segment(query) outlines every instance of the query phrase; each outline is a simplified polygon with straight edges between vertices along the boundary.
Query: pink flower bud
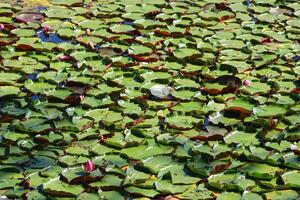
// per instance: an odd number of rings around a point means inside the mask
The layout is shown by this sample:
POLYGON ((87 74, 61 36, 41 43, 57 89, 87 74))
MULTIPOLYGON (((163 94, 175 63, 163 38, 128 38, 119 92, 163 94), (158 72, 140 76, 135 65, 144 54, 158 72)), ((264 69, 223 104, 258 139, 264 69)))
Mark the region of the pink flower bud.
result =
POLYGON ((59 60, 64 61, 65 61, 70 59, 70 57, 66 55, 62 55, 58 57, 59 60))
POLYGON ((80 101, 84 101, 83 100, 85 96, 83 94, 79 96, 80 100, 80 101))
POLYGON ((86 35, 91 35, 91 30, 90 29, 86 29, 85 31, 86 35))
POLYGON ((85 164, 84 169, 86 172, 91 172, 95 170, 95 166, 92 160, 88 160, 85 164))
POLYGON ((45 25, 42 30, 44 31, 42 32, 49 33, 51 29, 51 27, 47 25, 46 25, 45 25))
POLYGON ((172 76, 172 77, 176 77, 178 74, 178 72, 177 71, 173 71, 172 76))
POLYGON ((247 81, 246 79, 243 83, 243 85, 246 87, 250 86, 251 82, 251 81, 247 79, 247 81))
POLYGON ((0 24, 0 31, 4 29, 6 27, 2 24, 0 24))
POLYGON ((102 134, 99 138, 99 143, 101 143, 105 141, 105 138, 102 134))
POLYGON ((262 44, 266 44, 266 45, 272 42, 270 38, 268 37, 264 38, 263 38, 261 42, 262 44))

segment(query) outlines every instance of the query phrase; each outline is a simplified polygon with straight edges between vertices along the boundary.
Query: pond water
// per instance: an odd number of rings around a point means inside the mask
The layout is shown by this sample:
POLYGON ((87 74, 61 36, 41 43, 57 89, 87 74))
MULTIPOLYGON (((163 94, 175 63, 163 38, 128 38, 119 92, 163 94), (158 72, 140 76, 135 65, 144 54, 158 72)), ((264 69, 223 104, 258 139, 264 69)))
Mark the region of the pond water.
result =
POLYGON ((275 0, 51 0, 0 0, 0 200, 4 195, 10 199, 65 199, 111 200, 154 199, 164 200, 195 199, 253 199, 258 200, 297 199, 300 186, 300 116, 300 36, 300 3, 296 0, 279 1, 275 0))
POLYGON ((14 6, 22 6, 22 12, 36 12, 45 7, 49 5, 49 1, 47 0, 2 0, 1 3, 9 3, 13 5, 14 6))

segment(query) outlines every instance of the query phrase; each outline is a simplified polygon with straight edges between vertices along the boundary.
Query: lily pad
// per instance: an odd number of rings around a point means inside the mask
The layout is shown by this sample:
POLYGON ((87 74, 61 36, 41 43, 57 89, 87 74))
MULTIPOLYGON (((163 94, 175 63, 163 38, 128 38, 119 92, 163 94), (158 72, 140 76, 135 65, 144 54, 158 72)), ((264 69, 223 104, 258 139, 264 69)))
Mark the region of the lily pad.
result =
POLYGON ((260 179, 269 180, 275 177, 276 173, 280 173, 282 171, 280 168, 271 166, 269 165, 258 163, 249 163, 239 169, 239 170, 248 174, 249 176, 260 179))
POLYGON ((62 182, 58 179, 51 179, 50 181, 44 184, 43 185, 43 190, 48 194, 56 196, 62 196, 69 197, 78 196, 84 189, 82 186, 78 185, 70 185, 62 182))
POLYGON ((3 97, 9 95, 17 95, 20 91, 21 90, 17 87, 13 86, 1 86, 0 89, 0 97, 3 97))
POLYGON ((300 175, 299 172, 295 171, 289 171, 291 172, 287 172, 282 175, 282 178, 286 186, 288 186, 290 188, 298 188, 300 187, 299 178, 300 175))
POLYGON ((256 116, 261 117, 277 116, 284 115, 287 111, 287 110, 284 106, 278 105, 264 105, 259 107, 253 108, 253 112, 256 116))
POLYGON ((0 4, 0 87, 0 196, 7 199, 173 199, 241 199, 245 200, 280 199, 297 199, 299 195, 300 145, 299 113, 300 35, 300 3, 295 0, 281 1, 277 0, 213 0, 191 1, 141 0, 32 0, 22 1, 2 0, 0 4))

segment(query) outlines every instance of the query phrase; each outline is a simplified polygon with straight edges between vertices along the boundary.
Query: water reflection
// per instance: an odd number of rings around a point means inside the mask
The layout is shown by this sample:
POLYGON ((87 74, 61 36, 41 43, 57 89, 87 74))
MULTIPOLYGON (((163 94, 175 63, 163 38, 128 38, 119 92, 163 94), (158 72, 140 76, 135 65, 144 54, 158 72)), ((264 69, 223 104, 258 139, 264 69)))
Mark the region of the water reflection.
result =
POLYGON ((39 30, 37 33, 37 36, 44 42, 50 42, 57 43, 57 44, 65 42, 70 42, 68 41, 67 41, 61 38, 56 34, 53 33, 45 34, 43 30, 39 30))
POLYGON ((3 3, 9 3, 13 6, 22 6, 22 12, 40 12, 40 11, 45 9, 49 4, 49 0, 1 0, 0 2, 3 3))

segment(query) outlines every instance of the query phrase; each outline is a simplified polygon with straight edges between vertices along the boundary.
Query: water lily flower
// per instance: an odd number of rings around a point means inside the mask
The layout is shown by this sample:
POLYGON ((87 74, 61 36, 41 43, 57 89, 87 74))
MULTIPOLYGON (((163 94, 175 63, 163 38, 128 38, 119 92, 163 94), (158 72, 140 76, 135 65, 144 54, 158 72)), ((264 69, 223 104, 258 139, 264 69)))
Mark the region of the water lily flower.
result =
POLYGON ((271 39, 268 37, 264 38, 263 38, 261 42, 261 43, 266 45, 270 43, 271 43, 271 39))
POLYGON ((99 139, 99 143, 100 143, 104 142, 106 138, 102 135, 100 135, 99 139))
POLYGON ((51 27, 47 25, 45 25, 45 27, 44 25, 42 29, 44 33, 49 33, 51 29, 51 27))
POLYGON ((298 150, 298 146, 293 144, 291 146, 290 144, 290 149, 293 150, 298 150))
POLYGON ((85 164, 84 166, 84 170, 87 172, 91 172, 95 170, 95 166, 92 160, 88 160, 85 164))
POLYGON ((295 88, 290 91, 290 92, 294 94, 300 94, 300 88, 295 88))
POLYGON ((300 155, 300 150, 297 145, 291 144, 290 146, 291 152, 292 150, 295 155, 300 155))
POLYGON ((70 59, 70 57, 66 55, 62 55, 58 57, 59 60, 64 61, 70 59))
POLYGON ((0 31, 4 29, 6 27, 2 24, 0 24, 0 31))
POLYGON ((247 79, 247 81, 246 79, 243 83, 243 85, 246 87, 250 86, 251 82, 251 81, 247 79))
POLYGON ((83 100, 85 96, 83 94, 79 96, 80 100, 80 101, 84 101, 83 100))
POLYGON ((91 35, 91 30, 90 29, 86 29, 85 31, 86 35, 91 35))
POLYGON ((178 74, 178 72, 177 71, 173 71, 172 76, 172 77, 176 77, 178 74))
POLYGON ((89 45, 91 49, 95 49, 94 44, 90 41, 89 40, 88 45, 89 45))
POLYGON ((174 89, 172 87, 161 85, 155 85, 151 87, 150 90, 151 94, 156 97, 161 98, 166 98, 172 93, 170 92, 174 89))
POLYGON ((107 65, 104 70, 105 71, 111 68, 113 65, 112 63, 111 63, 107 65))

